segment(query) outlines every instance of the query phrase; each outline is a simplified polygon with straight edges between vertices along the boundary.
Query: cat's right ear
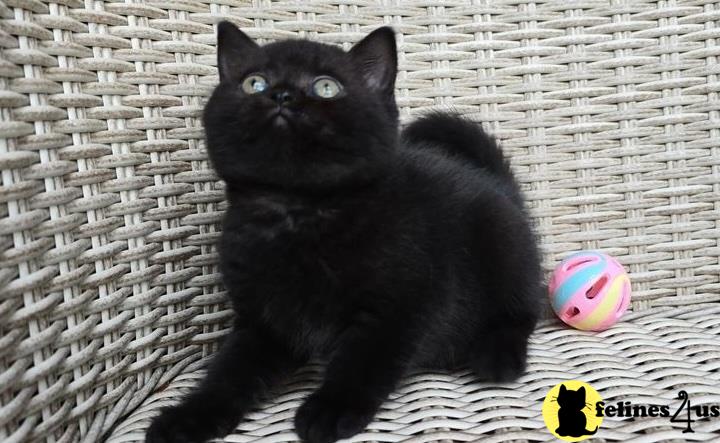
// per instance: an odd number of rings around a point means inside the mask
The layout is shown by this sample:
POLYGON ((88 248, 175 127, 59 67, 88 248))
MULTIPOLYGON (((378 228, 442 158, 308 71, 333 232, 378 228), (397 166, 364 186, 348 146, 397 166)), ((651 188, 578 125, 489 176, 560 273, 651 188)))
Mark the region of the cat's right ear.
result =
POLYGON ((564 384, 561 384, 560 388, 560 392, 561 394, 567 392, 567 389, 564 384))
POLYGON ((256 51, 259 47, 251 38, 233 24, 227 21, 223 21, 218 24, 217 33, 217 63, 221 82, 231 78, 231 73, 239 68, 243 61, 247 59, 252 53, 256 51))
POLYGON ((394 31, 389 27, 381 27, 372 32, 350 49, 349 54, 362 75, 368 87, 379 91, 389 97, 393 97, 395 80, 397 73, 397 52, 394 31))

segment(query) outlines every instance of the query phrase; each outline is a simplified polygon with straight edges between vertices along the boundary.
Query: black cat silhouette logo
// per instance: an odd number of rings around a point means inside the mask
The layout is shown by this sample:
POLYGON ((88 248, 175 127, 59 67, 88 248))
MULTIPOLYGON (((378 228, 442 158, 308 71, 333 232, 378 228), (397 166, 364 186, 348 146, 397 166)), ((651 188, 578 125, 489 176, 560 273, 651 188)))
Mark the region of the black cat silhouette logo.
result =
POLYGON ((548 430, 559 439, 570 442, 582 441, 596 434, 604 417, 596 415, 596 404, 603 401, 598 392, 588 384, 578 380, 569 380, 554 386, 548 393, 544 401, 542 411, 543 417, 548 430))

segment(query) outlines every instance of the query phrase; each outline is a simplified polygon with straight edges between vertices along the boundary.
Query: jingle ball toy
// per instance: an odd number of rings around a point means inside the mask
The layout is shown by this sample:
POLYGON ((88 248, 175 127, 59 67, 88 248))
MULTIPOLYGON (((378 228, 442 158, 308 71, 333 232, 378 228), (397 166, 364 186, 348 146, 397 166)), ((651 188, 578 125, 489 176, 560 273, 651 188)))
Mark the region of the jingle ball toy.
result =
POLYGON ((582 251, 569 256, 560 263, 554 271, 548 287, 553 310, 563 322, 577 329, 592 331, 603 331, 617 322, 629 306, 631 294, 630 280, 625 270, 619 262, 606 254, 595 251, 582 251))

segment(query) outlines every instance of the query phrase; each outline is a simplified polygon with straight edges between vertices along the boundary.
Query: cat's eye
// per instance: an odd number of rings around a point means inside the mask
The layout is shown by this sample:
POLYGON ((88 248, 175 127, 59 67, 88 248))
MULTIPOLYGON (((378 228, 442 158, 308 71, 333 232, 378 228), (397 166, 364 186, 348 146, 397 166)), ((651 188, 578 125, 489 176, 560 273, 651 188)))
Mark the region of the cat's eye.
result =
POLYGON ((337 97, 342 91, 342 87, 340 83, 336 80, 332 78, 328 77, 320 77, 315 79, 312 85, 312 90, 314 95, 321 98, 326 99, 331 99, 337 97))
POLYGON ((251 74, 244 79, 242 83, 242 88, 245 93, 250 94, 254 94, 259 93, 264 91, 268 88, 268 84, 265 78, 258 74, 251 74))

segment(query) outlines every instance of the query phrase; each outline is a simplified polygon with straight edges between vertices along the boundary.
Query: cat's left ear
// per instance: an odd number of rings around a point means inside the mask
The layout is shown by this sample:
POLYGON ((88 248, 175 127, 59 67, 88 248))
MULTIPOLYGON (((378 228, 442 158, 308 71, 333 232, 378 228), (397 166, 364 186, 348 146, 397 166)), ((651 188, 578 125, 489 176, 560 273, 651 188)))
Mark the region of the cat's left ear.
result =
POLYGON ((583 394, 581 395, 585 395, 586 391, 584 386, 580 387, 577 391, 577 392, 583 394))
POLYGON ((394 86, 397 73, 397 52, 394 31, 389 27, 381 27, 372 32, 354 46, 349 53, 355 65, 362 74, 368 86, 372 89, 377 90, 389 96, 394 95, 394 86))
POLYGON ((223 21, 218 24, 217 47, 217 56, 218 68, 221 82, 228 80, 231 76, 232 72, 240 68, 242 62, 248 59, 259 47, 250 37, 233 24, 227 21, 223 21))

